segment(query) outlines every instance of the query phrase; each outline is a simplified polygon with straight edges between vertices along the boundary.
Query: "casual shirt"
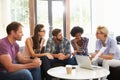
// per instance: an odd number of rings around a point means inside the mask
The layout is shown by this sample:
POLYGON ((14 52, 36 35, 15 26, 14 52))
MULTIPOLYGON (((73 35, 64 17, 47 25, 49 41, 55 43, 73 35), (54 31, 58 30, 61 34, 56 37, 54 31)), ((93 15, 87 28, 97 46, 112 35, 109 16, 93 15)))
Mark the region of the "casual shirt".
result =
MULTIPOLYGON (((25 47, 23 49, 22 55, 27 58, 30 58, 31 56, 27 46, 26 44, 25 47)), ((31 46, 33 49, 33 42, 31 37, 29 37, 31 46)))
MULTIPOLYGON (((111 37, 107 37, 105 43, 105 47, 107 47, 107 48, 104 52, 105 55, 110 55, 108 54, 113 53, 114 55, 114 59, 120 59, 120 51, 118 47, 117 46, 117 42, 113 39, 111 37)), ((99 50, 103 47, 101 40, 98 39, 96 42, 96 50, 100 51, 99 50)))
MULTIPOLYGON (((16 42, 12 44, 10 43, 6 37, 0 40, 0 55, 9 54, 11 56, 12 62, 13 63, 15 63, 16 56, 18 51, 19 51, 19 47, 17 43, 16 42)), ((5 70, 6 70, 2 64, 0 64, 0 71, 5 70)))
POLYGON ((51 53, 55 54, 60 53, 64 53, 66 55, 67 54, 71 54, 70 43, 68 39, 64 38, 62 40, 59 45, 56 45, 56 44, 53 38, 49 38, 46 45, 45 50, 46 53, 51 53))
MULTIPOLYGON (((88 47, 87 49, 88 45, 89 39, 85 37, 81 37, 82 41, 82 46, 80 47, 79 45, 78 47, 80 51, 82 48, 83 52, 80 54, 84 55, 88 55, 88 47)), ((72 38, 71 43, 75 51, 75 49, 74 38, 73 40, 72 38)))
MULTIPOLYGON (((30 58, 31 56, 29 49, 28 48, 26 44, 25 47, 23 49, 22 55, 27 58, 30 58)), ((35 53, 41 54, 39 53, 44 53, 44 46, 40 52, 40 49, 33 49, 35 53)), ((26 38, 30 40, 31 47, 33 48, 33 39, 30 37, 26 38)))

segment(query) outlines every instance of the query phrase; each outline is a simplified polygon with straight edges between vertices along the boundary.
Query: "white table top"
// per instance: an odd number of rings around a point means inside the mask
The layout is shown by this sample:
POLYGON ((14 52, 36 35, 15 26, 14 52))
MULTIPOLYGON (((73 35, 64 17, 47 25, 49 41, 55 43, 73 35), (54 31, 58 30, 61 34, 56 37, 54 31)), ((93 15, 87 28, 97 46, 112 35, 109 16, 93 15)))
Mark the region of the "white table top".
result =
POLYGON ((109 75, 110 71, 109 73, 109 70, 102 68, 95 70, 84 69, 82 68, 76 69, 72 69, 72 74, 68 74, 70 75, 66 74, 66 68, 62 66, 58 66, 60 67, 55 67, 50 69, 47 71, 49 75, 50 75, 57 78, 68 79, 92 79, 104 77, 108 75, 109 75))

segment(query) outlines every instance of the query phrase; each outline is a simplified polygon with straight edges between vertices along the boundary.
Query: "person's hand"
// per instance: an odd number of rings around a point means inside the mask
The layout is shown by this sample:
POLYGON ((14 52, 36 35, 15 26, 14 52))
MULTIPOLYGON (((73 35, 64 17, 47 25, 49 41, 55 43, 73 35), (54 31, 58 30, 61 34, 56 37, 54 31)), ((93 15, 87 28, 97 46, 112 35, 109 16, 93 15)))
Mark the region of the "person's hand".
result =
POLYGON ((41 62, 40 58, 37 58, 37 57, 33 59, 32 63, 34 67, 37 67, 41 65, 42 64, 42 60, 41 62))
POLYGON ((66 57, 63 53, 59 53, 58 56, 59 61, 60 60, 64 60, 66 57))
POLYGON ((45 42, 45 39, 43 37, 41 41, 40 47, 44 47, 43 46, 45 42))
POLYGON ((41 42, 44 44, 45 40, 43 37, 41 42))
POLYGON ((73 41, 74 43, 78 43, 76 42, 79 40, 75 39, 73 41))
POLYGON ((94 53, 90 53, 90 57, 93 58, 97 55, 94 53))
POLYGON ((49 53, 45 53, 49 60, 50 59, 54 59, 54 57, 49 53))
POLYGON ((77 50, 73 50, 75 51, 71 54, 74 56, 77 54, 77 50))
POLYGON ((103 55, 103 53, 98 57, 103 58, 104 53, 103 55))
POLYGON ((83 53, 84 51, 84 49, 82 49, 76 52, 83 53))

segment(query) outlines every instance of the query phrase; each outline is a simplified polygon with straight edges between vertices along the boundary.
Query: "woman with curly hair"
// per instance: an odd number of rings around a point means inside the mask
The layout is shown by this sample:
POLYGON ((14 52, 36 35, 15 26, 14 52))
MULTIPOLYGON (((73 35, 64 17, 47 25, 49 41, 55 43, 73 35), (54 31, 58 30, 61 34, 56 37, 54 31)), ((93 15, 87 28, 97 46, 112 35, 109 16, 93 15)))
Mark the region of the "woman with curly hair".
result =
POLYGON ((71 43, 74 49, 74 51, 73 55, 77 55, 75 54, 80 55, 86 55, 84 56, 88 55, 88 47, 87 49, 89 40, 87 37, 82 37, 82 35, 84 31, 82 27, 76 26, 72 28, 71 32, 70 32, 72 37, 73 37, 75 38, 71 40, 71 43))

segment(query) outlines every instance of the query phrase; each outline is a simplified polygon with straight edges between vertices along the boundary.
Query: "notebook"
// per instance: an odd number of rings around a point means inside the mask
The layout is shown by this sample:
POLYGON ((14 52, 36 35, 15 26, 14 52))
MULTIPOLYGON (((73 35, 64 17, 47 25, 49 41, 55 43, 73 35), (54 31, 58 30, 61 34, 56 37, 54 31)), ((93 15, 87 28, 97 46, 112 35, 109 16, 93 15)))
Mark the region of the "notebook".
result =
POLYGON ((92 60, 92 61, 96 61, 101 54, 108 48, 106 47, 102 47, 97 54, 92 60))
POLYGON ((80 66, 82 68, 84 68, 92 70, 100 69, 102 67, 96 66, 91 64, 91 60, 90 60, 89 56, 85 56, 75 55, 76 60, 79 67, 80 66))

